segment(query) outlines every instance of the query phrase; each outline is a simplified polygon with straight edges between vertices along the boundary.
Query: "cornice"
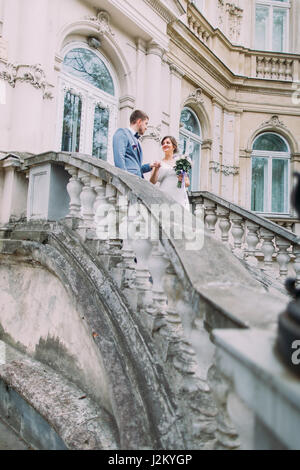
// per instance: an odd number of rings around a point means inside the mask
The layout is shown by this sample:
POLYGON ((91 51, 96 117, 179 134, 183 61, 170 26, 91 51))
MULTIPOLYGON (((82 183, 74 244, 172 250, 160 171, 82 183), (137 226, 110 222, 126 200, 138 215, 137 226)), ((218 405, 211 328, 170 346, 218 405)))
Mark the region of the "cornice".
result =
POLYGON ((181 4, 178 0, 173 0, 174 6, 177 10, 177 12, 170 8, 171 7, 167 5, 167 2, 164 2, 160 0, 144 0, 144 2, 151 6, 167 23, 174 21, 180 17, 184 12, 185 14, 185 10, 181 4))

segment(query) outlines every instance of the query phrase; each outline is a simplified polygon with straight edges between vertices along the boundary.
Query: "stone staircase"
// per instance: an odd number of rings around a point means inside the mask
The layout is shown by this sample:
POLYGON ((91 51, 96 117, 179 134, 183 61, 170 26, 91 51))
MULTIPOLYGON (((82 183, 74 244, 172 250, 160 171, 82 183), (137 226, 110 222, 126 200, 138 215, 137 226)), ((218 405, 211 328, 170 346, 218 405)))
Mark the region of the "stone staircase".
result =
MULTIPOLYGON (((195 216, 182 210, 166 218, 157 208, 169 208, 173 201, 152 185, 103 162, 84 155, 52 152, 26 158, 17 165, 18 175, 29 175, 27 222, 11 222, 2 226, 0 233, 0 266, 2 283, 7 292, 9 305, 14 305, 12 322, 0 304, 0 338, 24 353, 33 361, 37 360, 77 387, 99 407, 107 412, 118 430, 113 445, 102 439, 94 446, 108 449, 110 445, 125 449, 227 449, 246 448, 243 433, 245 415, 229 411, 227 404, 229 386, 214 363, 215 347, 211 339, 211 331, 216 328, 276 330, 277 316, 287 303, 287 298, 282 291, 254 276, 256 253, 255 238, 259 229, 247 224, 246 239, 241 231, 243 219, 241 213, 239 221, 233 206, 224 208, 224 201, 212 201, 210 194, 195 202, 195 216), (61 221, 51 221, 57 205, 51 186, 55 178, 61 205, 68 207, 61 221), (26 307, 26 291, 35 302, 41 301, 34 289, 35 279, 43 291, 44 303, 33 311, 26 307), (22 291, 21 300, 11 293, 13 282, 22 291), (208 230, 202 225, 203 206, 208 230), (28 331, 19 320, 25 317, 28 323, 28 331), (60 308, 54 309, 57 295, 60 300, 60 308), (214 238, 220 228, 222 242, 214 238), (216 232, 217 213, 221 214, 216 232), (50 181, 49 185, 43 183, 43 177, 50 181), (240 261, 244 258, 250 270, 240 261), (230 210, 232 226, 228 226, 230 210)), ((281 239, 295 243, 295 237, 278 227, 280 238, 276 243, 276 261, 281 267, 281 277, 286 272, 282 262, 281 239)), ((46 418, 67 448, 72 446, 53 417, 46 418)), ((268 237, 262 242, 263 264, 271 263, 268 237)), ((36 410, 35 398, 28 393, 24 399, 36 410)), ((38 411, 43 417, 45 412, 39 407, 38 411)))

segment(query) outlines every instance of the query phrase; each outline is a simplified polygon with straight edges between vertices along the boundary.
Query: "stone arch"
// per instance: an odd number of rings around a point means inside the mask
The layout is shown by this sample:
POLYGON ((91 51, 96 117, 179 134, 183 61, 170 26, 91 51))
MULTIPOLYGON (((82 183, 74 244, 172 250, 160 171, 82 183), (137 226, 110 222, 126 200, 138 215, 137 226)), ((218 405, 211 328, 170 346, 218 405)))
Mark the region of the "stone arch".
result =
POLYGON ((280 121, 278 116, 276 114, 269 119, 271 120, 266 121, 250 135, 247 145, 247 152, 252 153, 253 144, 257 136, 263 133, 268 132, 272 132, 277 134, 281 136, 286 139, 288 144, 290 148, 291 156, 295 153, 299 153, 299 146, 297 141, 293 135, 284 123, 280 121))
POLYGON ((56 66, 58 70, 62 61, 61 52, 70 41, 78 41, 87 42, 87 38, 92 36, 97 38, 101 43, 101 52, 112 65, 118 78, 120 90, 120 100, 125 96, 129 97, 133 97, 133 84, 130 78, 130 67, 123 52, 116 39, 115 35, 110 26, 110 22, 109 15, 105 12, 99 12, 97 16, 93 17, 87 17, 81 20, 65 25, 59 33, 56 48, 57 53, 56 60, 56 66))
POLYGON ((202 90, 199 88, 194 91, 194 92, 190 94, 187 98, 181 105, 181 111, 185 107, 189 107, 194 111, 198 118, 201 126, 202 134, 202 140, 204 141, 212 139, 211 123, 207 112, 205 108, 202 94, 202 90))

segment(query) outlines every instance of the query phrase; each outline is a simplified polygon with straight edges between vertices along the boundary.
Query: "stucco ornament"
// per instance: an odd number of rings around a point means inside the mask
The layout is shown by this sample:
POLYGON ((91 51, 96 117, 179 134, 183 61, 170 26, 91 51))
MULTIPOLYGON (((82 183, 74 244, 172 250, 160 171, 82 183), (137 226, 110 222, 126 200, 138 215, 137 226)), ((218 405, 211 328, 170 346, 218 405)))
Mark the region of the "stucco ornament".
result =
POLYGON ((158 126, 148 126, 148 128, 144 136, 141 137, 141 141, 148 138, 152 139, 158 142, 162 141, 161 140, 161 127, 160 125, 158 126))
POLYGON ((237 175, 239 174, 239 167, 235 166, 233 166, 223 165, 218 162, 214 161, 210 161, 210 170, 212 170, 216 172, 217 173, 222 173, 224 176, 237 175))
POLYGON ((260 125, 260 128, 269 127, 277 127, 286 128, 285 124, 279 119, 278 115, 273 115, 270 119, 264 122, 260 125))
POLYGON ((55 87, 47 82, 45 73, 40 64, 29 65, 8 63, 0 62, 0 79, 7 81, 14 89, 17 82, 27 82, 36 88, 42 90, 44 99, 54 99, 50 89, 55 87))
POLYGON ((113 36, 115 35, 111 28, 110 23, 110 18, 109 14, 105 11, 101 10, 100 12, 99 10, 96 16, 86 16, 85 19, 94 23, 95 27, 96 26, 99 33, 101 35, 107 34, 113 36))
POLYGON ((196 104, 202 104, 204 101, 203 97, 202 90, 201 88, 198 88, 188 96, 188 100, 189 102, 193 102, 196 104))

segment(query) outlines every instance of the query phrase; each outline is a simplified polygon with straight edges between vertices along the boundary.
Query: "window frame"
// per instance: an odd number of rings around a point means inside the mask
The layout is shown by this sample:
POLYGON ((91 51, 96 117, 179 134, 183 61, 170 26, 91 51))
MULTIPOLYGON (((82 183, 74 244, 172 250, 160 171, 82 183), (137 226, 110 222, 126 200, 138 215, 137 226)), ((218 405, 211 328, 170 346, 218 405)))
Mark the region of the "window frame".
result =
POLYGON ((290 200, 289 196, 290 192, 290 188, 291 154, 290 147, 286 139, 280 133, 269 131, 261 133, 255 137, 252 144, 251 163, 251 177, 250 200, 251 210, 259 215, 268 216, 286 216, 290 215, 290 200), (284 205, 287 210, 283 212, 272 212, 272 189, 273 185, 272 176, 272 161, 278 159, 287 161, 287 175, 286 180, 287 188, 285 188, 285 196, 284 205), (252 210, 252 183, 253 169, 252 160, 254 157, 259 158, 267 158, 267 173, 264 178, 267 179, 267 188, 265 188, 266 181, 264 181, 264 212, 252 210), (256 140, 263 135, 267 135, 268 134, 275 135, 281 138, 286 144, 289 151, 287 152, 252 150, 256 140))
POLYGON ((66 91, 70 91, 80 96, 82 103, 79 153, 87 154, 93 156, 93 140, 95 113, 96 106, 100 106, 109 110, 108 140, 107 147, 107 161, 111 163, 113 162, 112 136, 117 127, 118 106, 119 98, 119 87, 116 75, 109 62, 103 54, 97 50, 90 47, 85 43, 73 41, 63 49, 62 53, 63 59, 71 50, 80 48, 89 50, 97 56, 106 66, 112 78, 115 92, 114 96, 111 95, 82 79, 66 72, 61 68, 58 80, 59 97, 58 100, 57 131, 56 144, 58 151, 62 151, 62 141, 64 108, 64 99, 66 91))
POLYGON ((179 130, 179 142, 181 135, 188 139, 188 144, 192 140, 199 144, 199 155, 197 165, 199 170, 197 176, 192 172, 192 179, 189 191, 199 191, 200 189, 201 177, 200 179, 201 167, 201 147, 203 142, 202 135, 202 130, 201 123, 197 115, 194 110, 187 105, 182 108, 180 115, 180 125, 181 123, 181 115, 185 108, 193 115, 198 123, 200 131, 200 135, 195 134, 190 131, 186 129, 182 126, 179 130), (198 189, 192 189, 194 185, 198 187, 198 189))
POLYGON ((270 52, 287 53, 289 50, 290 26, 290 18, 291 4, 291 0, 284 2, 279 1, 275 0, 256 0, 254 6, 254 25, 253 44, 254 50, 261 50, 270 52), (269 17, 268 22, 269 34, 267 39, 267 43, 264 49, 257 49, 255 44, 256 32, 256 6, 264 6, 269 8, 269 17), (273 36, 274 14, 274 8, 281 9, 287 11, 286 18, 286 31, 284 31, 283 46, 282 51, 273 50, 273 36))

